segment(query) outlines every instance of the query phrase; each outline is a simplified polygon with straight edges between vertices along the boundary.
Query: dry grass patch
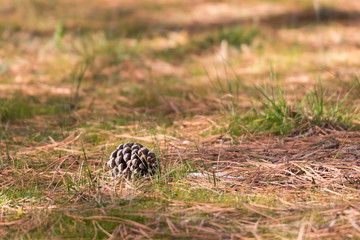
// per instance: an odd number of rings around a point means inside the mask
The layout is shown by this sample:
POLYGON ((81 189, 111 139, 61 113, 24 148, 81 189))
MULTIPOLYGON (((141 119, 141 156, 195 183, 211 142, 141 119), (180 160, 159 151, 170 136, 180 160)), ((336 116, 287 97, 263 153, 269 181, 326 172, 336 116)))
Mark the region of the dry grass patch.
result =
POLYGON ((319 8, 314 8, 313 1, 257 1, 245 2, 201 0, 197 1, 105 1, 101 2, 27 0, 23 2, 6 0, 0 7, 0 236, 5 239, 21 238, 72 238, 187 239, 192 238, 220 239, 307 239, 350 239, 359 238, 360 222, 358 194, 359 182, 359 133, 353 132, 359 123, 358 95, 360 87, 356 77, 359 63, 354 26, 358 25, 357 4, 349 3, 351 10, 340 1, 319 1, 319 8), (104 164, 118 143, 135 141, 156 149, 164 165, 162 173, 147 178, 111 179, 104 164), (267 76, 271 63, 278 74, 278 79, 267 76), (317 85, 320 75, 322 87, 317 85), (286 135, 276 136, 268 132, 286 135))

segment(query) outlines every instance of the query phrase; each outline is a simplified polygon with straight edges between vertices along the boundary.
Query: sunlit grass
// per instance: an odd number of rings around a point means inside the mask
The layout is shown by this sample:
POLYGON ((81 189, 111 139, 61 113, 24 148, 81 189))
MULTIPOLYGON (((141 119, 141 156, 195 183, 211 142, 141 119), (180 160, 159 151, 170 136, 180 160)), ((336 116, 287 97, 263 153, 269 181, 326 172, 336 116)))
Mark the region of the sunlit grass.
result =
POLYGON ((252 2, 249 7, 264 3, 263 14, 273 9, 277 10, 257 19, 255 12, 241 19, 216 16, 217 11, 246 10, 248 4, 224 1, 201 1, 195 5, 208 13, 198 18, 188 15, 194 7, 191 2, 155 3, 130 1, 120 7, 114 2, 70 2, 37 0, 7 1, 0 6, 0 88, 5 89, 0 98, 0 200, 1 207, 0 237, 6 239, 61 239, 68 238, 99 239, 115 237, 133 239, 238 239, 261 238, 265 239, 327 237, 348 234, 349 239, 356 237, 358 186, 356 171, 357 139, 351 131, 358 129, 360 118, 358 104, 360 89, 359 79, 345 72, 357 68, 356 61, 348 60, 342 65, 321 62, 319 55, 340 47, 343 52, 356 49, 356 43, 347 40, 350 33, 338 26, 330 34, 322 36, 320 25, 332 27, 331 23, 301 18, 313 5, 313 1, 305 1, 296 5, 301 13, 288 20, 285 9, 299 3, 278 0, 252 2), (147 178, 111 178, 105 163, 117 144, 130 141, 139 142, 155 151, 161 162, 161 171, 147 178), (280 33, 281 29, 304 32, 318 28, 325 47, 320 47, 313 34, 309 39, 288 39, 280 33), (333 79, 329 77, 290 82, 299 75, 310 75, 317 72, 338 75, 342 83, 337 86, 332 86, 333 79), (173 14, 183 17, 184 25, 169 22, 167 17, 173 14), (275 63, 280 78, 270 69, 270 84, 267 77, 269 62, 275 63), (310 140, 306 135, 316 128, 319 134, 310 140), (220 49, 226 51, 228 59, 218 57, 220 49), (295 86, 295 91, 289 92, 288 82, 295 86))
POLYGON ((264 132, 270 132, 278 134, 288 134, 301 127, 301 133, 314 126, 325 127, 329 124, 336 129, 349 129, 358 127, 360 115, 359 110, 356 106, 352 106, 349 102, 347 97, 349 92, 344 96, 336 96, 336 92, 330 95, 324 90, 321 82, 305 95, 303 99, 296 99, 295 103, 290 103, 286 98, 286 94, 279 82, 275 73, 270 70, 271 84, 269 88, 265 85, 264 87, 256 87, 258 93, 257 100, 261 106, 254 106, 249 112, 244 115, 233 116, 230 125, 230 132, 235 135, 240 135, 249 132, 255 133, 264 132))

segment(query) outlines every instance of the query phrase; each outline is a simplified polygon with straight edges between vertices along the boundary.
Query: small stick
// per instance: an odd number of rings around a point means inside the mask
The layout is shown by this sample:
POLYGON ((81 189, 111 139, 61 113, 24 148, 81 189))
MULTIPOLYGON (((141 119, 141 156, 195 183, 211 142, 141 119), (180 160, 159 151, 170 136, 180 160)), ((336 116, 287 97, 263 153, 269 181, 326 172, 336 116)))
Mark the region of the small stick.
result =
POLYGON ((216 187, 216 180, 215 173, 215 169, 213 169, 213 179, 214 187, 216 187))

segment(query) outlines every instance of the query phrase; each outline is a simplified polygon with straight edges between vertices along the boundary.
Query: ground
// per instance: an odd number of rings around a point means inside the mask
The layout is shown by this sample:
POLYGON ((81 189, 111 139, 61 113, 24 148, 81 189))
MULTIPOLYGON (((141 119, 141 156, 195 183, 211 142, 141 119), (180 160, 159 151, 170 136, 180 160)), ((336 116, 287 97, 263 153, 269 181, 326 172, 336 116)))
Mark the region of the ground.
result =
POLYGON ((360 239, 360 202, 359 198, 360 160, 360 84, 358 77, 360 62, 360 37, 357 32, 360 22, 360 3, 355 0, 307 0, 301 1, 267 0, 242 1, 226 0, 117 0, 87 1, 3 0, 0 9, 0 238, 5 239, 145 239, 360 239), (162 164, 162 172, 148 177, 112 178, 105 164, 113 150, 121 143, 138 142, 155 151, 162 164))

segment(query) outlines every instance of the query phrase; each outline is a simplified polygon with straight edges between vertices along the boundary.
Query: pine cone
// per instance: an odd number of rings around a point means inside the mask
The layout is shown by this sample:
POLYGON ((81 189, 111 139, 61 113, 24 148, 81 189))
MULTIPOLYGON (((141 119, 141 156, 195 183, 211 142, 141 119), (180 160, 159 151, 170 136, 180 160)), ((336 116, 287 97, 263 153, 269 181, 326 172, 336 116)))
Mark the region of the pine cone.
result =
POLYGON ((120 144, 114 152, 110 155, 110 159, 107 163, 107 166, 112 169, 111 174, 114 178, 121 175, 126 176, 134 175, 138 174, 144 176, 149 174, 153 174, 159 169, 160 171, 160 166, 158 166, 158 162, 155 154, 153 151, 149 151, 146 147, 138 143, 127 143, 123 144, 120 144))

